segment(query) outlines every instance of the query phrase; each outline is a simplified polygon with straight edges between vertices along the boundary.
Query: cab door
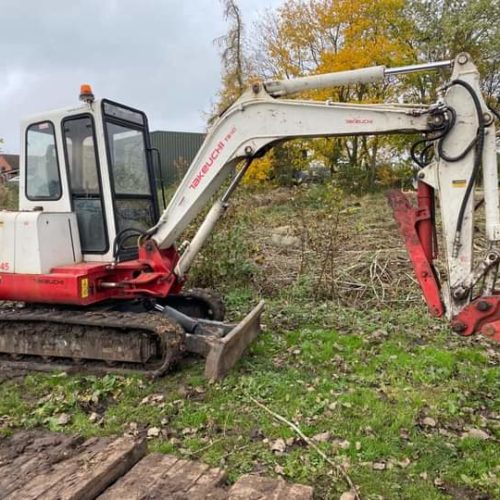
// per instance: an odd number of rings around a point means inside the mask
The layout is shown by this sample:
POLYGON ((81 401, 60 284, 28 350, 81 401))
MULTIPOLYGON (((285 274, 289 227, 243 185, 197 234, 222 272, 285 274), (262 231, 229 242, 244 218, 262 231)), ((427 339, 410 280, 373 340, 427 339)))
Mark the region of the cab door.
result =
POLYGON ((72 208, 76 214, 77 218, 82 250, 82 254, 105 254, 109 248, 109 242, 106 224, 104 205, 102 193, 102 182, 97 150, 93 116, 89 114, 83 114, 64 119, 62 123, 63 138, 72 208))
POLYGON ((137 257, 137 238, 155 224, 159 216, 158 212, 157 195, 154 180, 149 141, 149 132, 146 117, 143 112, 103 99, 102 104, 107 151, 108 166, 111 184, 116 232, 115 242, 114 246, 120 260, 127 260, 137 257))

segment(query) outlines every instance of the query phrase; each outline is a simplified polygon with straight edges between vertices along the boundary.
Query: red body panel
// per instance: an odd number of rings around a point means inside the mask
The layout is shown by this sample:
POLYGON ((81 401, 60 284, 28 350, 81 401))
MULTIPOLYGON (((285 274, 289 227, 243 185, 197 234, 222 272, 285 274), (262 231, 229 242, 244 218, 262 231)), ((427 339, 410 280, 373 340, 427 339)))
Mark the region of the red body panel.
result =
POLYGON ((53 268, 50 274, 39 275, 27 274, 0 273, 0 300, 7 300, 40 303, 67 304, 84 306, 110 299, 130 299, 147 296, 154 297, 164 297, 171 293, 178 293, 183 286, 174 275, 173 270, 178 260, 178 255, 174 248, 161 251, 153 242, 149 241, 139 249, 139 259, 116 264, 108 263, 85 263, 53 268))

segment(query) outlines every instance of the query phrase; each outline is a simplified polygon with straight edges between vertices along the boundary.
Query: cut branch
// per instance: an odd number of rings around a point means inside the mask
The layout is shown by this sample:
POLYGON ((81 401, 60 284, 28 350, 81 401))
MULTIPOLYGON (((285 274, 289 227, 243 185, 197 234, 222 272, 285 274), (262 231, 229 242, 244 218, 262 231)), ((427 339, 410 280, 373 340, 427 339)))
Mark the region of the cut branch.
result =
POLYGON ((334 468, 338 475, 342 477, 349 487, 355 496, 356 500, 360 500, 359 494, 355 485, 343 466, 335 463, 307 436, 306 436, 298 426, 284 417, 273 411, 250 395, 248 395, 249 399, 260 408, 264 410, 274 418, 290 427, 305 443, 312 448, 327 462, 334 468))

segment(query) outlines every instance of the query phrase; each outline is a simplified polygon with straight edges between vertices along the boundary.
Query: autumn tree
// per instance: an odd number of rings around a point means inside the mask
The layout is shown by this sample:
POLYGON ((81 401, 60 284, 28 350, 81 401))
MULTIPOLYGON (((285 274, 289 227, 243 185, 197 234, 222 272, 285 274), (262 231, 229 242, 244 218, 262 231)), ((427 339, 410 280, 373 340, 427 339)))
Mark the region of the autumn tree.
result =
MULTIPOLYGON (((253 63, 266 77, 291 78, 304 75, 352 69, 380 64, 391 66, 410 63, 414 60, 414 51, 405 41, 412 27, 404 16, 405 0, 287 0, 277 11, 269 13, 258 27, 258 46, 253 55, 253 63)), ((375 180, 375 166, 385 142, 377 137, 371 138, 350 137, 346 138, 324 139, 313 141, 309 146, 314 155, 326 162, 332 171, 345 164, 350 174, 345 179, 363 179, 363 184, 358 186, 360 190, 373 187, 375 180), (354 170, 361 170, 362 175, 354 175, 354 170)), ((395 98, 394 87, 382 84, 375 85, 354 85, 312 92, 298 96, 323 100, 329 99, 341 102, 379 102, 395 98)))
MULTIPOLYGON (((451 58, 461 51, 470 52, 482 72, 485 95, 494 103, 500 99, 500 38, 497 20, 500 15, 500 2, 496 0, 284 0, 280 8, 268 12, 252 31, 252 47, 245 51, 243 25, 240 12, 231 0, 224 0, 225 14, 230 23, 230 30, 223 43, 224 76, 219 109, 232 102, 240 95, 252 72, 264 78, 289 78, 377 65, 396 66, 451 58)), ((408 150, 412 137, 354 137, 291 141, 279 146, 268 156, 263 167, 269 170, 270 176, 259 172, 258 178, 281 177, 284 170, 300 168, 303 157, 296 153, 307 149, 310 157, 326 164, 344 186, 360 192, 374 188, 379 178, 390 179, 388 173, 394 162, 409 163, 402 151, 408 150)), ((440 72, 417 73, 374 84, 358 84, 304 93, 295 97, 326 101, 372 103, 392 101, 431 102, 435 99, 435 91, 450 75, 444 70, 440 72)))

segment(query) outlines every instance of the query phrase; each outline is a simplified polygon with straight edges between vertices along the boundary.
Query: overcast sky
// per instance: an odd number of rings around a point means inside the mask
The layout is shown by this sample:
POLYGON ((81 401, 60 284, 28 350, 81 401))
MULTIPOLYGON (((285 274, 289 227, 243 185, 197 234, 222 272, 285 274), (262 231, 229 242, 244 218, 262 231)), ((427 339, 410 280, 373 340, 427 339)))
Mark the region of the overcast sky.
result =
MULTIPOLYGON (((227 31, 219 0, 0 0, 0 137, 4 138, 3 152, 19 152, 19 121, 32 114, 77 104, 80 83, 91 83, 97 97, 106 97, 144 110, 149 116, 151 129, 202 131, 204 126, 203 112, 208 111, 220 84, 220 64, 218 50, 212 41, 227 31)), ((268 8, 275 8, 281 0, 239 0, 245 22, 250 25, 268 8)))

